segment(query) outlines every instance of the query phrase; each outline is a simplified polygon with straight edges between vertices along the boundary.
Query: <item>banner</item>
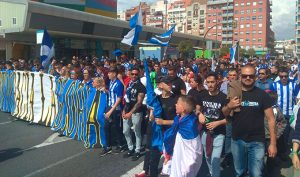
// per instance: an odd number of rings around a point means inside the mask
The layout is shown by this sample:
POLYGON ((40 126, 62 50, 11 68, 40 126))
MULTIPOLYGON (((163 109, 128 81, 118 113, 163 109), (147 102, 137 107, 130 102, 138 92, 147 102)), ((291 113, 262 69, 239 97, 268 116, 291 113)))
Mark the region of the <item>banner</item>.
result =
POLYGON ((57 98, 55 94, 55 90, 56 86, 55 79, 54 77, 50 75, 37 72, 31 72, 15 71, 14 86, 15 104, 15 108, 13 112, 12 110, 12 115, 20 119, 48 126, 50 126, 56 115, 57 105, 57 98))
POLYGON ((14 94, 14 72, 12 71, 8 71, 4 72, 0 72, 0 110, 4 112, 10 112, 14 111, 15 107, 14 94))
POLYGON ((104 113, 106 108, 107 98, 107 94, 93 88, 86 86, 78 81, 74 81, 70 79, 66 80, 62 79, 57 79, 56 82, 57 83, 56 94, 58 98, 58 112, 56 117, 53 122, 52 127, 54 130, 59 132, 66 136, 70 137, 77 140, 84 141, 85 147, 90 148, 94 147, 98 147, 106 145, 104 130, 104 113))

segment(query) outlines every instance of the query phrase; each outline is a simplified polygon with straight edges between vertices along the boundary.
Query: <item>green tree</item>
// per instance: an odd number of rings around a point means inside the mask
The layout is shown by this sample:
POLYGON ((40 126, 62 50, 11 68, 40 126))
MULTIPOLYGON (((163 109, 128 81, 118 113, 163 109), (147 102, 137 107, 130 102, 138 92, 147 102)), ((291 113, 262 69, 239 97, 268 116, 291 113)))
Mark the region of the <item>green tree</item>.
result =
POLYGON ((250 48, 250 50, 249 48, 247 52, 250 57, 253 57, 256 53, 256 51, 252 48, 250 48))
POLYGON ((220 48, 220 56, 222 57, 227 55, 230 51, 229 47, 223 46, 224 47, 220 48))
POLYGON ((240 48, 239 51, 239 56, 242 57, 246 55, 248 55, 247 50, 242 48, 240 48))
POLYGON ((189 53, 192 52, 193 46, 193 45, 192 41, 188 40, 183 40, 185 41, 180 41, 178 45, 178 48, 181 55, 181 57, 188 57, 189 53))

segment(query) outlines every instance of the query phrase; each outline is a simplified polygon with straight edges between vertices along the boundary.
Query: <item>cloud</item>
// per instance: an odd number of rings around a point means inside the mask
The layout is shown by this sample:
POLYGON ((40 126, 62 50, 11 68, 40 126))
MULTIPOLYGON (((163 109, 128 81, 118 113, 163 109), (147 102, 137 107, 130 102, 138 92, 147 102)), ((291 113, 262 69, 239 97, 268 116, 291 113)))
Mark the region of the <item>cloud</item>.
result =
POLYGON ((294 39, 295 37, 295 20, 296 4, 295 0, 273 0, 273 5, 271 14, 273 18, 272 21, 272 28, 275 34, 275 39, 277 40, 290 39, 294 39))
MULTIPOLYGON (((118 11, 119 11, 123 10, 121 11, 128 9, 132 7, 138 6, 140 2, 140 0, 118 0, 118 11)), ((142 2, 147 2, 147 4, 150 4, 157 1, 158 0, 146 0, 148 1, 144 1, 142 2)))

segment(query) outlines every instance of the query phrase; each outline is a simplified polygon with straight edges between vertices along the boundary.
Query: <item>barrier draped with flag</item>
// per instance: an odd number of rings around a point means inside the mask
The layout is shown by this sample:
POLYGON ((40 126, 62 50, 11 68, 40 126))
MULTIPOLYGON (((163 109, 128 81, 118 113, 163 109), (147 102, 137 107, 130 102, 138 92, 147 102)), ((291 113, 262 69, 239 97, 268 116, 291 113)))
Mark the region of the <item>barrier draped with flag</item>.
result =
POLYGON ((20 119, 36 123, 47 126, 51 125, 54 131, 58 131, 67 136, 84 142, 85 147, 90 148, 102 146, 106 145, 104 129, 104 112, 106 108, 107 98, 107 94, 106 93, 84 85, 77 81, 60 79, 56 79, 50 75, 37 72, 11 71, 0 72, 0 110, 4 112, 9 112, 14 116, 20 119))

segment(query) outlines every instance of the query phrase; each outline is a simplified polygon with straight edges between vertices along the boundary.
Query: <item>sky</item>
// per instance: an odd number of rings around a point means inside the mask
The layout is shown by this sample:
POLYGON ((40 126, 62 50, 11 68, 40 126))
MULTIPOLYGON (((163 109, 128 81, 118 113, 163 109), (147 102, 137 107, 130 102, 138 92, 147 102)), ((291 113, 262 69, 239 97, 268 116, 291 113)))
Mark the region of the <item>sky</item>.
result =
MULTIPOLYGON (((271 15, 272 15, 272 28, 275 34, 275 40, 294 39, 295 37, 295 19, 296 5, 296 1, 294 0, 272 0, 273 3, 271 15)), ((140 0, 118 0, 118 10, 124 10, 137 5, 139 4, 140 0)), ((152 3, 156 1, 157 0, 147 0, 144 2, 151 3, 152 3)))

